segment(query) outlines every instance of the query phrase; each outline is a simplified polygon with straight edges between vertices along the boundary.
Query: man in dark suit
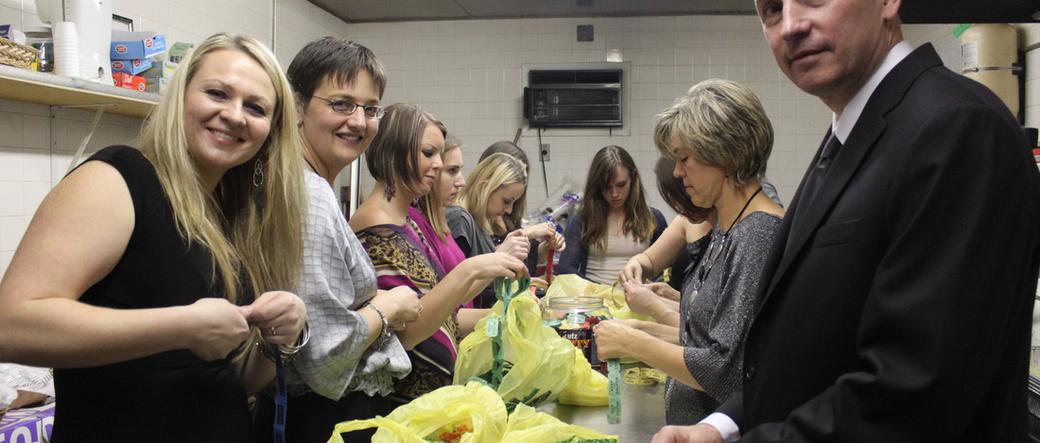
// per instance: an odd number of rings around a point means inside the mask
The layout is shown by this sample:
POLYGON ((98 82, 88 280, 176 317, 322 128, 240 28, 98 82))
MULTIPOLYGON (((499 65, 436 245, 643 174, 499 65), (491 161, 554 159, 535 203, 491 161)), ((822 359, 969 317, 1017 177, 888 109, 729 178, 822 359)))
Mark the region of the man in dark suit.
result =
POLYGON ((1032 308, 1040 262, 1040 177, 1028 151, 1022 129, 1003 104, 987 89, 944 68, 930 44, 914 50, 902 40, 898 12, 900 0, 756 0, 767 39, 783 72, 801 89, 820 98, 834 113, 832 125, 794 198, 763 271, 763 300, 746 342, 743 391, 695 427, 664 427, 653 442, 735 441, 762 442, 1010 442, 1026 440, 1026 393, 1032 308))

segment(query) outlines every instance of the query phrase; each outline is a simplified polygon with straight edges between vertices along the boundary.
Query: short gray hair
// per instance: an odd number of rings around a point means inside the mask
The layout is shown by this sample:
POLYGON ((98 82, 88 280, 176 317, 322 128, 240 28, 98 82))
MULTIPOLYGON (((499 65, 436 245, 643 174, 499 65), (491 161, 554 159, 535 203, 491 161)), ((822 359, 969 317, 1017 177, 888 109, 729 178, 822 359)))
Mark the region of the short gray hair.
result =
POLYGON ((737 186, 742 185, 764 174, 773 144, 773 129, 758 97, 747 87, 732 81, 717 79, 709 79, 693 86, 669 108, 658 115, 654 133, 654 143, 663 155, 672 157, 671 142, 674 135, 682 147, 689 149, 698 161, 724 170, 737 186))

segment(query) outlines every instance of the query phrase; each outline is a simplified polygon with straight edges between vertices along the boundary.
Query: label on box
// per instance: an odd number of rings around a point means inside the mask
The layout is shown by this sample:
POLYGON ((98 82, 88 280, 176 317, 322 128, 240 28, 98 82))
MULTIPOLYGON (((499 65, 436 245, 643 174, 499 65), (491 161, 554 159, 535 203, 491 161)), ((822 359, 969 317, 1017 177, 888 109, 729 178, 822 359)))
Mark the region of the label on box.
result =
POLYGON ((53 403, 40 407, 20 409, 9 411, 0 419, 0 443, 12 443, 19 442, 33 443, 50 441, 54 418, 53 417, 55 404, 53 403))
POLYGON ((166 50, 165 36, 146 32, 135 32, 113 31, 110 54, 110 59, 118 60, 144 59, 163 52, 166 50))
POLYGON ((118 72, 131 74, 132 75, 136 75, 147 70, 152 67, 153 63, 150 59, 133 59, 131 60, 112 60, 111 64, 112 72, 114 73, 118 72))
POLYGON ((113 73, 112 76, 115 86, 124 88, 137 90, 143 92, 145 91, 147 85, 146 80, 142 77, 120 72, 118 73, 113 73))

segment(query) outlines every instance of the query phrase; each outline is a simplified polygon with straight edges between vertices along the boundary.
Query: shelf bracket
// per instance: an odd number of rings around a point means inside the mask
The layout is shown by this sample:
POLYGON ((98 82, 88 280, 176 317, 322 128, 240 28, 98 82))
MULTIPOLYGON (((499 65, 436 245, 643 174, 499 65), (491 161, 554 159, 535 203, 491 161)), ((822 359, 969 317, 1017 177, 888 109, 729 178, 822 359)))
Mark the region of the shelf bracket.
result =
POLYGON ((99 104, 97 105, 72 105, 52 106, 52 108, 62 109, 65 108, 95 108, 94 116, 88 133, 84 136, 75 153, 65 173, 66 176, 69 173, 79 164, 87 145, 93 136, 102 117, 106 109, 116 106, 115 104, 99 104))

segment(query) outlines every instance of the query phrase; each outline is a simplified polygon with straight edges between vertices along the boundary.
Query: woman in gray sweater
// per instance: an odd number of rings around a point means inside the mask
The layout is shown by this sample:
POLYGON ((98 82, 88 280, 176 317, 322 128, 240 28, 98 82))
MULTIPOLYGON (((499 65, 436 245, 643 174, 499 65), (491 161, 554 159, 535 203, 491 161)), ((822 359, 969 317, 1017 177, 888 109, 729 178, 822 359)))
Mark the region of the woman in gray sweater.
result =
MULTIPOLYGON (((773 140, 771 127, 759 100, 748 88, 730 81, 708 80, 695 86, 669 109, 659 115, 655 130, 655 143, 662 154, 676 159, 673 175, 682 179, 688 197, 696 207, 714 208, 716 221, 697 265, 685 278, 678 312, 662 312, 668 307, 637 279, 625 278, 635 273, 622 271, 627 300, 634 310, 655 314, 655 318, 677 327, 667 328, 655 323, 635 321, 609 321, 598 324, 596 332, 599 358, 634 357, 668 374, 671 378, 666 389, 666 419, 669 424, 691 424, 697 422, 739 388, 744 341, 758 303, 758 279, 773 236, 780 225, 783 210, 763 193, 759 178, 765 170, 773 140)), ((656 242, 686 243, 684 235, 670 235, 666 232, 656 242)))

